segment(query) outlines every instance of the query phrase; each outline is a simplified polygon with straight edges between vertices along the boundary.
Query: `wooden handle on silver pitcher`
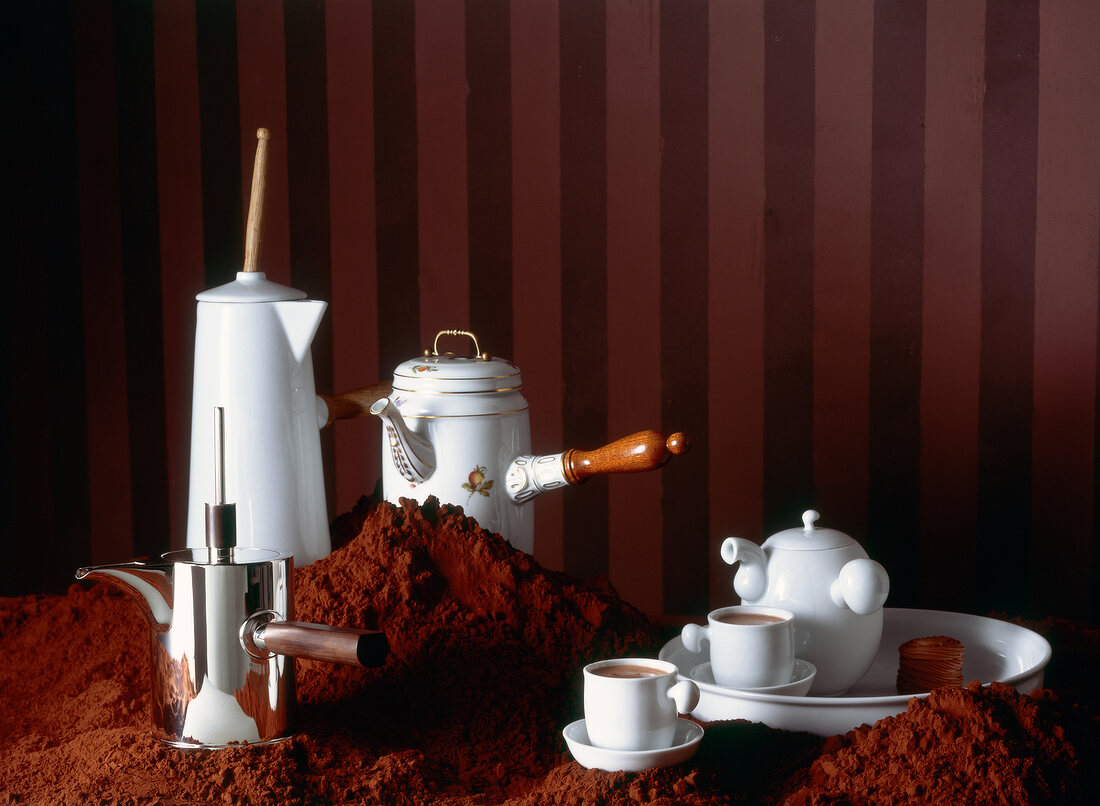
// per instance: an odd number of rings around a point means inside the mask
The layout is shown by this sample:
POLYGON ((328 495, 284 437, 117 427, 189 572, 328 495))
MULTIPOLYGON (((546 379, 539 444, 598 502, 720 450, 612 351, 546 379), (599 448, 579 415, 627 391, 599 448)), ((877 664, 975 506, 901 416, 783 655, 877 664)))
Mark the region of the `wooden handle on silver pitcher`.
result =
POLYGON ((689 449, 690 442, 686 434, 678 432, 668 436, 654 430, 646 430, 624 437, 592 451, 567 450, 562 458, 563 471, 569 484, 579 484, 592 476, 600 474, 644 472, 661 467, 674 455, 681 455, 689 449))
POLYGON ((370 668, 382 665, 388 655, 389 645, 385 635, 379 631, 360 630, 308 623, 272 621, 257 625, 251 639, 257 648, 278 654, 321 661, 363 666, 370 668))

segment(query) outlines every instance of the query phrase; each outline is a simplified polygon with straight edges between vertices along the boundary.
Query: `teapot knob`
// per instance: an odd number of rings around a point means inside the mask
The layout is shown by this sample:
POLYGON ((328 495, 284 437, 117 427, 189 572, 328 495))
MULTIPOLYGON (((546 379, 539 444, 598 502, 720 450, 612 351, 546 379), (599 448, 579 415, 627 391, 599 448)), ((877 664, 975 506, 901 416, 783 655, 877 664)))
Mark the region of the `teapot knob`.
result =
POLYGON ((843 566, 839 574, 830 587, 830 598, 838 607, 847 608, 859 615, 868 615, 882 608, 888 595, 890 586, 887 572, 879 562, 865 558, 858 558, 850 561, 843 566))
POLYGON ((814 524, 820 517, 820 513, 813 509, 803 512, 802 519, 804 526, 804 531, 808 533, 814 531, 814 524))

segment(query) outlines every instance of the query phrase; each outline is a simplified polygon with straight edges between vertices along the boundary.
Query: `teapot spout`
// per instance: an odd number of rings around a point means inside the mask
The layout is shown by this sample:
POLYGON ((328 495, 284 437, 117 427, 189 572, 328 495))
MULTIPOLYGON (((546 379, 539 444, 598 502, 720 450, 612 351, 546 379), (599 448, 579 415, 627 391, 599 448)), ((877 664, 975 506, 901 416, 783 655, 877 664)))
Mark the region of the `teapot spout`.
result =
POLYGON ((138 601, 146 618, 153 629, 159 632, 167 630, 171 626, 173 603, 173 565, 169 563, 156 564, 150 563, 132 562, 79 568, 75 575, 78 580, 104 581, 114 585, 124 591, 138 601))
POLYGON ((425 438, 415 433, 408 428, 401 413, 387 396, 377 400, 370 408, 370 413, 380 418, 384 422, 387 442, 390 448, 392 462, 402 477, 414 484, 422 483, 432 476, 435 470, 436 460, 434 446, 425 438))
POLYGON ((720 550, 721 558, 730 566, 740 561, 741 565, 734 576, 733 584, 735 592, 746 602, 754 602, 762 597, 767 589, 767 557, 762 549, 754 543, 741 538, 729 537, 723 543, 720 550))

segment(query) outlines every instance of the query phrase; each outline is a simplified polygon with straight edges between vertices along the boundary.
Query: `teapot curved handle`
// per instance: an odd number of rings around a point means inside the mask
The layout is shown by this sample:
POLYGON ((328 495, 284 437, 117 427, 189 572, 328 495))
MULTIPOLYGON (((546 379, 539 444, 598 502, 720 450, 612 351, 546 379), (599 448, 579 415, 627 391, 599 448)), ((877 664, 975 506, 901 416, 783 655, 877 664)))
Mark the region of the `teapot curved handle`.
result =
POLYGON ((761 548, 754 543, 744 539, 731 537, 726 539, 722 544, 720 552, 722 558, 729 566, 739 561, 742 564, 734 576, 733 585, 735 592, 745 601, 754 602, 763 596, 767 588, 767 557, 761 548))
POLYGON ((888 574, 881 564, 871 559, 859 558, 846 563, 830 587, 830 597, 837 606, 849 609, 859 615, 868 615, 882 608, 888 596, 890 587, 888 574))

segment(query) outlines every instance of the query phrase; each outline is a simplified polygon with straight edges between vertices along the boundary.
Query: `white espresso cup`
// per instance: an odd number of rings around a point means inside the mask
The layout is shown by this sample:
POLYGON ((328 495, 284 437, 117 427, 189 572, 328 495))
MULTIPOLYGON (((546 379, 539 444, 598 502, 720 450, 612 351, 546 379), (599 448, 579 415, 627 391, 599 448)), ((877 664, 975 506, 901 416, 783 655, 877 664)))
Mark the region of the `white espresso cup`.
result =
POLYGON ((721 608, 708 613, 708 626, 689 624, 683 628, 681 636, 684 647, 690 652, 701 653, 703 639, 708 640, 712 675, 717 685, 734 688, 756 688, 789 683, 793 675, 795 656, 795 644, 792 612, 783 609, 753 605, 740 605, 721 608))
POLYGON ((677 667, 669 662, 645 658, 625 658, 599 661, 584 666, 584 704, 586 727, 590 743, 597 747, 618 750, 650 750, 668 748, 673 743, 678 715, 689 713, 698 705, 699 689, 692 681, 677 681, 677 667))

